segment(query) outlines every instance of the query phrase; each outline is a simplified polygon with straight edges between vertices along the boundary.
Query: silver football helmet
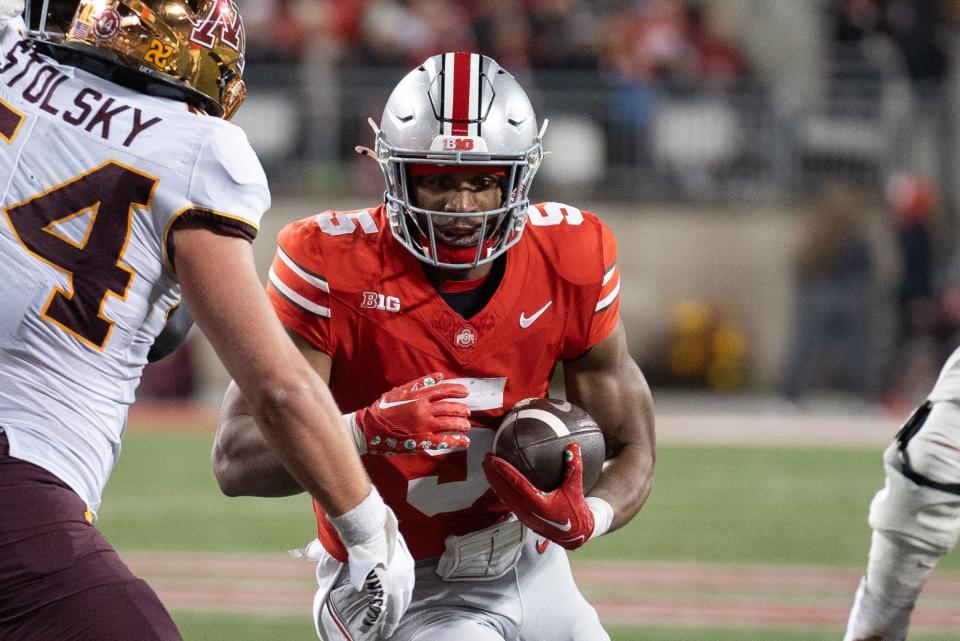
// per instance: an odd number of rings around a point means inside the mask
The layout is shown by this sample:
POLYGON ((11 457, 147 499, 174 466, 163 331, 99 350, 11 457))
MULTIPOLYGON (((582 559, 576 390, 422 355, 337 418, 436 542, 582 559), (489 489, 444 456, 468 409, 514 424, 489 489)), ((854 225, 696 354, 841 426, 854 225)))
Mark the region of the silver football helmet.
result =
POLYGON ((535 113, 526 94, 514 78, 489 57, 473 53, 458 52, 433 56, 408 74, 395 88, 387 101, 379 127, 370 121, 376 135, 374 153, 384 176, 386 187, 384 196, 392 232, 397 240, 420 260, 434 266, 451 269, 467 269, 493 261, 519 241, 527 218, 529 188, 543 158, 541 138, 546 125, 538 131, 535 113), (457 213, 424 209, 413 201, 410 168, 415 165, 462 168, 464 173, 495 173, 500 176, 502 199, 499 208, 479 212, 457 213), (479 242, 467 251, 446 251, 439 245, 433 222, 438 218, 465 217, 481 219, 479 242))

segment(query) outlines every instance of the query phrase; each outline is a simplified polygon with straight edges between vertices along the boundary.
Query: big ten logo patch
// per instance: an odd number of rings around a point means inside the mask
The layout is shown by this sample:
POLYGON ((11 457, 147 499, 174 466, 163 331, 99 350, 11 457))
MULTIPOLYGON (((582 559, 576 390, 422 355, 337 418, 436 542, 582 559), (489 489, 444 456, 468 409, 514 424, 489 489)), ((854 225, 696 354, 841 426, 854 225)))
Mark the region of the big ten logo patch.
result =
POLYGON ((443 147, 445 150, 460 151, 470 151, 474 149, 474 141, 472 138, 464 137, 448 137, 443 139, 443 147))
POLYGON ((165 69, 174 50, 172 46, 164 44, 159 40, 154 38, 151 42, 147 51, 144 56, 144 60, 149 63, 160 69, 165 69))
POLYGON ((383 311, 396 313, 399 312, 401 307, 399 298, 394 296, 386 296, 383 294, 375 292, 363 292, 360 307, 366 309, 377 309, 383 311))

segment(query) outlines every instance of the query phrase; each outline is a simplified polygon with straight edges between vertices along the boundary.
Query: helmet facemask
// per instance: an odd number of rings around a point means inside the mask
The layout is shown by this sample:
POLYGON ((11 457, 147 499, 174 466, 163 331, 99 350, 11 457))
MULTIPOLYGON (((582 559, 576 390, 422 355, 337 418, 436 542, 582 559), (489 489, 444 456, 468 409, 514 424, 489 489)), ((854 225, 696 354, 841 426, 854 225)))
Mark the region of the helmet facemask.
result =
POLYGON ((23 17, 30 37, 56 41, 61 40, 68 29, 77 6, 76 0, 25 0, 23 17))
POLYGON ((457 53, 434 56, 400 82, 388 101, 381 128, 370 119, 376 138, 372 155, 377 160, 385 181, 384 199, 392 232, 399 243, 424 263, 446 269, 469 269, 492 262, 519 241, 526 221, 530 186, 543 158, 541 139, 543 129, 537 132, 535 117, 525 94, 513 78, 490 59, 476 54, 457 53), (438 173, 500 173, 501 200, 498 207, 481 211, 458 212, 430 210, 416 202, 411 168, 430 167, 438 173), (444 110, 444 90, 449 113, 453 80, 444 77, 455 62, 472 64, 471 87, 470 98, 476 102, 462 119, 451 118, 444 110), (479 221, 479 240, 468 249, 441 244, 437 231, 448 219, 465 218, 479 221))

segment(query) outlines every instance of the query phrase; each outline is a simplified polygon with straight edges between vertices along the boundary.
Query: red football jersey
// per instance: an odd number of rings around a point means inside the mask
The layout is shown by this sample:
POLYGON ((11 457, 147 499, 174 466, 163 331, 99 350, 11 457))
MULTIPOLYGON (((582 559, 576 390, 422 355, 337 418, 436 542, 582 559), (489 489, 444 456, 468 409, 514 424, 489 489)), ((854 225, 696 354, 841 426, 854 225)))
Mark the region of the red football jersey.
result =
MULTIPOLYGON (((529 220, 521 240, 507 252, 505 272, 497 290, 481 311, 466 320, 452 310, 428 281, 420 261, 393 239, 384 207, 344 212, 325 212, 290 224, 280 232, 277 254, 269 274, 268 292, 280 320, 333 359, 329 387, 343 412, 368 406, 387 390, 435 371, 468 387, 472 424, 470 448, 387 456, 365 455, 362 462, 388 505, 396 512, 401 530, 415 559, 441 555, 446 536, 465 534, 494 524, 509 512, 486 483, 481 464, 502 415, 517 402, 527 397, 545 397, 556 361, 579 356, 612 333, 618 319, 620 278, 616 263, 616 240, 597 216, 560 203, 543 203, 529 208, 529 220)), ((333 555, 345 559, 343 548, 323 514, 318 509, 319 538, 333 555)))

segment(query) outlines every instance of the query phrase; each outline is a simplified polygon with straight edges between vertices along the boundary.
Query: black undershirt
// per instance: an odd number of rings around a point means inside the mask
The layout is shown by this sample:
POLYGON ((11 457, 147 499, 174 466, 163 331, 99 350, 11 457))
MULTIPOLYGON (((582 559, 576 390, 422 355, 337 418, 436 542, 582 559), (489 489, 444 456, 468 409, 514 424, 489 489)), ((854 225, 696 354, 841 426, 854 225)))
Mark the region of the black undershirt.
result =
POLYGON ((485 307, 496 291, 504 275, 506 262, 506 256, 502 255, 495 260, 487 277, 481 285, 471 290, 459 292, 442 292, 434 286, 441 298, 456 312, 465 319, 471 318, 485 307))

